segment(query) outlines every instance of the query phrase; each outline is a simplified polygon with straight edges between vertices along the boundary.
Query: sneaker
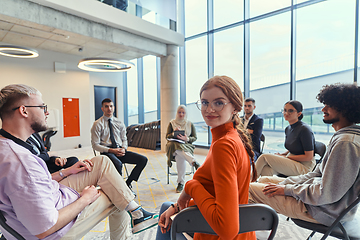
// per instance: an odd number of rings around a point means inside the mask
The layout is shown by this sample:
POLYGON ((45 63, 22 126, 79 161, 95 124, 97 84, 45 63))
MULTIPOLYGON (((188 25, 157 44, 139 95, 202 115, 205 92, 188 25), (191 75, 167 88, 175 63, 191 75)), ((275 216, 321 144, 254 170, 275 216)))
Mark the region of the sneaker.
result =
POLYGON ((145 210, 140 206, 139 207, 135 209, 132 211, 131 212, 137 211, 141 211, 143 216, 137 219, 133 219, 133 218, 130 212, 130 215, 132 219, 131 223, 132 229, 132 233, 134 234, 139 233, 145 230, 157 225, 158 223, 158 214, 148 212, 145 210))
POLYGON ((178 185, 176 189, 176 193, 181 193, 184 187, 184 185, 180 183, 178 183, 178 185))
POLYGON ((194 163, 193 161, 193 166, 194 166, 196 170, 201 166, 196 160, 194 163))

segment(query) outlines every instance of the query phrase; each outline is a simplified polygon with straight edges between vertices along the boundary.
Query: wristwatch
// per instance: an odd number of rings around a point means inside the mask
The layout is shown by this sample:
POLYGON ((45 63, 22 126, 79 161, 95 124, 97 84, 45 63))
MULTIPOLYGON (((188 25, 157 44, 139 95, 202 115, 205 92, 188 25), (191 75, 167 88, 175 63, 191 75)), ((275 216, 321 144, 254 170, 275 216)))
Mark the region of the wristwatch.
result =
POLYGON ((65 176, 62 171, 64 169, 60 169, 59 171, 59 175, 63 178, 65 178, 65 176))

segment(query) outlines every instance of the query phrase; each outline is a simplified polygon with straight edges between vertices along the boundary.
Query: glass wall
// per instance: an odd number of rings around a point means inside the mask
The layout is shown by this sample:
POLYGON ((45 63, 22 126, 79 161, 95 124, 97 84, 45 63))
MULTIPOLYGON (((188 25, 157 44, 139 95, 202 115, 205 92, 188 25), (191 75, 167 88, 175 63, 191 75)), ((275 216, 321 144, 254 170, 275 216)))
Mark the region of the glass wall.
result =
POLYGON ((135 60, 130 61, 136 66, 131 69, 131 70, 127 72, 127 86, 128 106, 128 125, 137 124, 138 124, 138 91, 137 70, 137 61, 135 60))
POLYGON ((145 111, 144 122, 146 123, 154 121, 158 120, 157 119, 157 85, 156 62, 156 57, 154 56, 145 56, 147 57, 143 57, 143 69, 144 91, 144 113, 145 111))
POLYGON ((244 76, 243 71, 244 67, 243 65, 244 53, 243 48, 239 47, 243 44, 244 33, 243 26, 239 26, 234 28, 214 33, 214 75, 226 75, 232 78, 238 83, 241 88, 244 84, 243 77, 244 76))
POLYGON ((194 116, 192 120, 197 124, 197 129, 203 135, 197 144, 206 141, 208 129, 192 104, 198 99, 197 93, 206 78, 215 75, 228 75, 235 79, 239 84, 241 88, 247 90, 243 86, 249 86, 246 95, 255 98, 257 107, 255 113, 264 118, 264 133, 266 137, 266 150, 271 151, 283 151, 284 137, 284 128, 289 125, 284 119, 281 113, 284 103, 292 99, 300 100, 304 106, 304 116, 303 121, 309 124, 315 133, 316 139, 327 143, 333 132, 332 128, 322 122, 321 104, 317 102, 315 97, 323 85, 338 82, 349 83, 354 81, 355 0, 330 0, 326 1, 310 0, 298 0, 296 6, 291 7, 291 0, 281 0, 267 1, 263 0, 223 1, 218 0, 198 1, 185 0, 185 61, 186 101, 194 116), (249 12, 244 12, 244 6, 249 6, 249 12), (250 16, 245 21, 243 16, 250 16))
POLYGON ((241 21, 244 19, 243 12, 244 14, 244 1, 242 0, 213 0, 214 8, 214 28, 217 28, 241 21))
MULTIPOLYGON (((253 97, 256 101, 256 113, 264 119, 264 131, 267 151, 282 151, 284 142, 284 130, 288 123, 284 120, 281 110, 285 102, 295 98, 304 104, 303 121, 309 124, 314 131, 316 140, 327 143, 334 131, 332 127, 322 122, 322 104, 317 102, 316 96, 323 85, 339 82, 350 83, 354 81, 354 60, 359 57, 354 43, 359 39, 355 34, 355 0, 297 0, 296 6, 291 6, 291 0, 243 0, 239 1, 223 0, 213 0, 201 1, 183 0, 185 5, 182 23, 185 27, 185 51, 180 51, 179 55, 186 62, 181 70, 179 79, 183 79, 179 95, 186 96, 186 104, 188 108, 188 117, 196 126, 198 137, 196 144, 208 146, 209 142, 209 131, 200 114, 194 103, 199 99, 199 91, 204 82, 214 75, 227 75, 233 78, 245 92, 246 96, 253 97), (244 20, 244 16, 250 17, 244 20)), ((156 101, 159 96, 155 96, 156 88, 156 57, 143 57, 143 81, 145 122, 155 120, 157 108, 156 101)), ((138 122, 137 81, 136 70, 128 72, 129 119, 129 124, 138 122)), ((158 21, 153 13, 143 11, 144 18, 150 21, 158 21)))
POLYGON ((207 1, 182 0, 185 1, 185 37, 191 36, 202 32, 206 32, 207 30, 207 1))

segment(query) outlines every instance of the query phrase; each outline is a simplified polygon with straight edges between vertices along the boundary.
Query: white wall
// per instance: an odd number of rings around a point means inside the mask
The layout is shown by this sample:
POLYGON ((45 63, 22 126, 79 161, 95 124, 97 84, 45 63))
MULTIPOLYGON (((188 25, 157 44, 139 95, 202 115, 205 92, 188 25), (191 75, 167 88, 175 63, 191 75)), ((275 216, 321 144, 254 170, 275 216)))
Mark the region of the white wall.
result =
MULTIPOLYGON (((37 59, 22 59, 0 56, 0 89, 9 84, 21 83, 29 85, 38 89, 42 94, 43 101, 47 104, 49 109, 59 109, 59 125, 58 133, 51 138, 52 150, 60 150, 74 148, 80 144, 84 146, 90 146, 90 129, 94 120, 94 99, 93 94, 94 85, 114 86, 118 88, 118 94, 122 92, 122 73, 90 74, 77 68, 77 64, 81 57, 42 50, 38 50, 40 55, 37 59), (79 98, 80 122, 80 136, 64 138, 63 125, 62 98, 79 98), (66 64, 66 73, 54 73, 54 61, 61 62, 66 64)), ((121 106, 117 115, 122 119, 123 117, 122 113, 122 98, 118 97, 118 106, 121 106)))

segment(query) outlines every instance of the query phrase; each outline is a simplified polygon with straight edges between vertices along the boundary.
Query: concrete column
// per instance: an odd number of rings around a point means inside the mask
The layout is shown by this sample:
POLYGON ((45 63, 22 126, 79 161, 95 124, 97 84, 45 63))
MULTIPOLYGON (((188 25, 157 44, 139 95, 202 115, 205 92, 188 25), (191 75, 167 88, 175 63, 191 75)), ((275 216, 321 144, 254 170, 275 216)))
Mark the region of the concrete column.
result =
POLYGON ((175 118, 176 110, 178 106, 178 67, 179 69, 178 60, 178 47, 174 45, 167 45, 167 55, 161 58, 161 78, 160 82, 161 90, 160 98, 161 104, 161 151, 165 152, 166 140, 166 133, 168 125, 171 119, 175 118))

